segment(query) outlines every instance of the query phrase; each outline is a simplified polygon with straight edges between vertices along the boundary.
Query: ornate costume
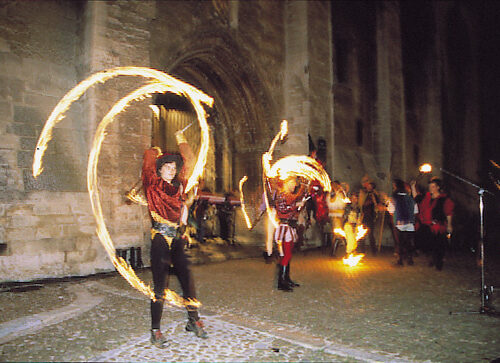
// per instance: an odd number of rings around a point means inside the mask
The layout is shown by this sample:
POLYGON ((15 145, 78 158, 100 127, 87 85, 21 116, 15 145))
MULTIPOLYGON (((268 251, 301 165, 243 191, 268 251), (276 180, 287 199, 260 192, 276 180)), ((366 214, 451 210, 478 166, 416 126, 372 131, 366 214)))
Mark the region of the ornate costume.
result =
MULTIPOLYGON (((155 296, 156 300, 151 302, 152 334, 152 342, 162 348, 165 342, 160 330, 160 324, 163 307, 163 293, 166 286, 166 278, 171 268, 175 270, 183 292, 183 298, 188 299, 194 299, 196 294, 192 277, 189 267, 189 262, 184 252, 185 240, 181 237, 182 233, 181 220, 184 225, 187 217, 187 208, 183 205, 182 192, 185 183, 184 175, 190 169, 194 158, 188 144, 181 135, 176 135, 181 155, 169 154, 160 154, 160 148, 153 148, 146 150, 144 154, 142 174, 143 185, 148 203, 148 207, 152 220, 151 268, 152 272, 155 296), (162 178, 159 173, 162 166, 166 163, 176 162, 177 176, 170 183, 162 178), (184 160, 185 164, 179 172, 184 160)), ((186 304, 189 319, 185 330, 194 331, 199 337, 207 337, 203 330, 196 308, 186 304)))
POLYGON ((292 291, 294 286, 299 286, 299 284, 293 282, 290 278, 290 265, 294 244, 298 240, 297 229, 297 223, 302 206, 300 202, 303 201, 306 192, 304 186, 294 188, 296 189, 290 193, 285 190, 278 192, 274 201, 274 205, 279 224, 274 233, 274 237, 279 249, 281 257, 278 267, 278 289, 286 291, 292 291))

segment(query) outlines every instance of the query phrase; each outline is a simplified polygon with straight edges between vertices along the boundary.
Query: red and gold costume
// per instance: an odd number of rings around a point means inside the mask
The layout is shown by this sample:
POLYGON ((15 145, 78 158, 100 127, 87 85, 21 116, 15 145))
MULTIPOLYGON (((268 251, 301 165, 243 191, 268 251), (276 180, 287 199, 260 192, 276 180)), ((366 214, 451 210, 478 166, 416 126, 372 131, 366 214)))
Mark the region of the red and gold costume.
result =
POLYGON ((285 190, 278 192, 273 202, 276 211, 276 215, 279 220, 279 224, 275 231, 274 235, 281 257, 278 267, 278 289, 288 291, 292 291, 293 286, 299 286, 290 279, 290 263, 292 256, 294 244, 298 240, 297 229, 297 222, 306 192, 306 188, 300 184, 292 193, 285 190))
POLYGON ((179 138, 179 148, 181 156, 184 161, 184 165, 177 175, 177 179, 180 185, 176 186, 163 180, 158 174, 156 165, 157 159, 163 156, 159 148, 156 147, 146 150, 144 154, 142 174, 143 185, 148 203, 148 208, 154 221, 161 223, 171 223, 175 225, 179 223, 182 202, 181 197, 183 188, 186 182, 185 177, 186 173, 192 168, 194 156, 188 144, 183 138, 179 138))
MULTIPOLYGON (((181 237, 180 225, 185 224, 187 217, 187 209, 183 204, 183 190, 186 182, 185 175, 191 170, 194 158, 189 146, 182 134, 176 134, 181 156, 169 154, 161 154, 160 148, 152 148, 145 151, 143 161, 142 178, 144 190, 152 220, 151 268, 156 301, 151 300, 152 333, 157 334, 160 330, 160 324, 163 308, 163 293, 166 286, 166 277, 172 267, 175 271, 185 299, 196 299, 196 294, 187 256, 184 251, 185 240, 181 237), (176 175, 171 183, 165 180, 159 175, 162 164, 176 162, 176 175), (179 170, 182 163, 185 165, 179 170)), ((206 337, 201 324, 196 308, 186 304, 188 312, 188 324, 185 330, 194 331, 198 336, 206 337)))
POLYGON ((277 218, 279 219, 279 225, 275 232, 275 240, 279 247, 280 251, 283 255, 280 264, 284 266, 288 265, 292 255, 293 245, 297 240, 297 231, 296 231, 298 216, 299 218, 300 209, 297 203, 302 200, 304 194, 303 191, 295 194, 290 194, 283 192, 278 194, 275 201, 275 206, 277 218))

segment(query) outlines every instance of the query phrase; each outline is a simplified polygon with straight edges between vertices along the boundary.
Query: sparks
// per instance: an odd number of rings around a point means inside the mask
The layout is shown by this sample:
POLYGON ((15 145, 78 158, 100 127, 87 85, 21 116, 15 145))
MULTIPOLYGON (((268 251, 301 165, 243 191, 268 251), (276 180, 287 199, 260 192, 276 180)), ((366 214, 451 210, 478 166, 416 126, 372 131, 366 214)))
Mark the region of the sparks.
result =
MULTIPOLYGON (((105 224, 97 186, 97 168, 100 151, 106 134, 106 127, 114 121, 115 117, 127 108, 132 102, 141 100, 155 93, 163 93, 168 92, 183 96, 189 99, 195 109, 201 130, 201 144, 196 164, 192 173, 188 180, 185 191, 186 194, 196 185, 203 172, 209 147, 209 134, 205 111, 202 104, 213 106, 213 99, 194 87, 160 71, 143 67, 119 67, 94 74, 85 80, 81 82, 65 95, 53 110, 43 129, 35 150, 33 165, 33 175, 35 179, 43 170, 42 161, 44 153, 51 138, 53 127, 65 117, 64 113, 69 109, 70 105, 82 96, 85 91, 97 83, 102 83, 114 77, 122 75, 137 76, 154 79, 143 86, 137 89, 117 102, 99 123, 94 138, 88 161, 87 176, 87 186, 93 211, 97 226, 97 234, 111 261, 120 274, 135 288, 143 293, 151 299, 155 301, 155 295, 151 288, 142 281, 124 259, 115 255, 114 245, 105 224)), ((167 288, 164 294, 165 301, 177 306, 198 306, 202 305, 196 300, 186 300, 167 288)))

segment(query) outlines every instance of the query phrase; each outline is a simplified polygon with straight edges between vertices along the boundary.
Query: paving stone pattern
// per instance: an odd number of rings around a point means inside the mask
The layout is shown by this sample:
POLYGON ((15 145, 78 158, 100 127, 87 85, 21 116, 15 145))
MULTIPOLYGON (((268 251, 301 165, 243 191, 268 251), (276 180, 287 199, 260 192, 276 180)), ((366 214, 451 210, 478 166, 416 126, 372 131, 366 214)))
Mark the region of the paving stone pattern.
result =
MULTIPOLYGON (((143 295, 131 288, 121 276, 114 274, 48 283, 38 290, 14 291, 0 290, 1 319, 0 326, 0 361, 219 361, 224 362, 247 361, 422 362, 490 362, 500 357, 500 318, 477 313, 480 305, 479 270, 473 255, 448 255, 443 272, 428 267, 426 257, 418 256, 414 266, 395 267, 392 254, 365 258, 363 263, 355 268, 344 267, 341 261, 319 251, 297 253, 292 260, 292 277, 303 284, 291 294, 274 289, 275 266, 264 262, 263 258, 249 258, 193 266, 198 295, 203 304, 200 311, 210 338, 204 341, 185 331, 186 315, 184 310, 168 306, 164 310, 162 328, 169 341, 169 346, 162 350, 151 346, 149 342, 149 302, 143 295)), ((498 261, 490 257, 486 276, 488 284, 499 286, 498 261)), ((138 275, 147 283, 151 282, 150 270, 144 268, 138 275)), ((179 291, 177 280, 172 276, 170 283, 172 289, 179 291)))

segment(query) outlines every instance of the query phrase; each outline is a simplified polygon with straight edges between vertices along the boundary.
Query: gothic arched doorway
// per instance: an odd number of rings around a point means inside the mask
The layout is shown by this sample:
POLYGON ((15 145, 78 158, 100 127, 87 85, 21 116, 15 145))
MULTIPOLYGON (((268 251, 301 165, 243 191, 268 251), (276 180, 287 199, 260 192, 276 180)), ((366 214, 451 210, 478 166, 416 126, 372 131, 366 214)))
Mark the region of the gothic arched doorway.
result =
MULTIPOLYGON (((244 174, 249 176, 249 186, 259 183, 261 170, 261 154, 266 148, 269 131, 269 121, 273 114, 267 94, 253 67, 234 44, 226 39, 215 38, 208 42, 205 37, 202 46, 192 51, 187 52, 166 69, 168 73, 201 89, 215 100, 213 109, 209 110, 208 122, 211 129, 211 144, 204 179, 204 185, 213 192, 224 193, 237 190, 239 180, 244 174)), ((195 117, 187 102, 180 100, 180 97, 163 95, 156 98, 156 103, 165 105, 162 117, 172 129, 167 131, 158 126, 155 130, 160 130, 163 135, 170 134, 192 121, 195 117)), ((190 127, 189 132, 196 141, 196 127, 190 127)))

